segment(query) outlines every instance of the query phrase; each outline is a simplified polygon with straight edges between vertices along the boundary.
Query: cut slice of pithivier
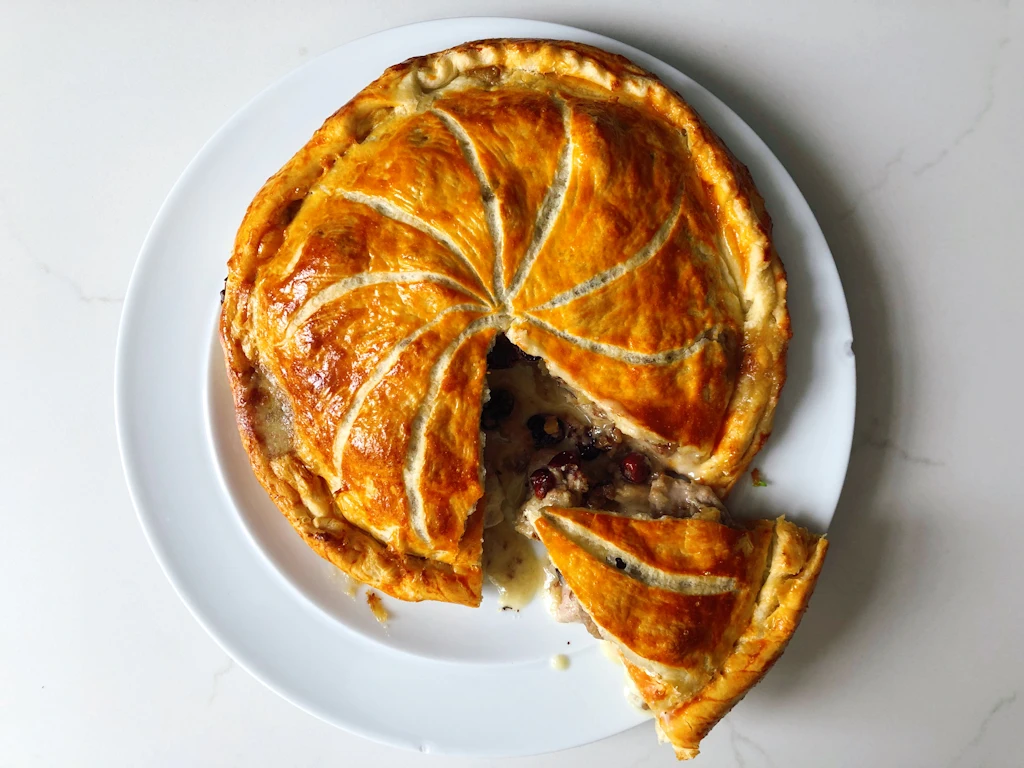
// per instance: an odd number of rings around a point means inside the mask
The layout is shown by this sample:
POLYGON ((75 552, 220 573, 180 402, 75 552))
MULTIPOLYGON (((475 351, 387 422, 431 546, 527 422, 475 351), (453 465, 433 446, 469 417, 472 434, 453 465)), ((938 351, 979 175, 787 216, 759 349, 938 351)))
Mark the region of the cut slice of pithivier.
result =
POLYGON ((727 525, 712 519, 661 517, 633 518, 589 509, 546 507, 533 524, 557 569, 554 602, 562 617, 582 621, 591 631, 614 645, 636 692, 653 714, 660 738, 670 741, 679 759, 693 758, 706 734, 762 677, 783 652, 808 603, 824 559, 828 542, 782 518, 727 525))

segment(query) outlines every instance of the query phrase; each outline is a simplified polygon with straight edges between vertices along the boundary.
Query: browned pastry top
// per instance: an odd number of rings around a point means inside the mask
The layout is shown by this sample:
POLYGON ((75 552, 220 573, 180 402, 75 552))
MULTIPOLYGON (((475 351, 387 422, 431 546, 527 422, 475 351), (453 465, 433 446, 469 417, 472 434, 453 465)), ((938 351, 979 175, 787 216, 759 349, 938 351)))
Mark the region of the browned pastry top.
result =
POLYGON ((747 173, 681 97, 623 58, 570 42, 495 40, 468 44, 392 67, 334 115, 256 196, 242 224, 230 264, 221 330, 244 441, 258 478, 309 544, 352 575, 398 597, 478 603, 480 594, 480 529, 474 517, 483 491, 479 424, 489 345, 501 331, 614 419, 624 432, 656 444, 669 465, 725 493, 766 438, 782 381, 789 330, 783 269, 771 244, 769 219, 747 173))

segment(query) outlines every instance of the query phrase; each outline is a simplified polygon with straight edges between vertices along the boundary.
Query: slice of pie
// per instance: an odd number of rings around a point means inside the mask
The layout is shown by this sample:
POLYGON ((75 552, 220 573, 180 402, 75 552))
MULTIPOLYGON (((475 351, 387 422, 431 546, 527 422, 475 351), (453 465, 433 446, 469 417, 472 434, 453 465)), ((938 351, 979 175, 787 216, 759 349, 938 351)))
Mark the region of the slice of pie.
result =
POLYGON ((239 230, 225 286, 221 331, 242 439, 258 479, 308 545, 350 575, 400 599, 480 603, 484 520, 521 504, 538 490, 578 505, 629 509, 631 496, 658 495, 681 476, 698 480, 724 496, 766 440, 784 377, 789 330, 784 270, 771 241, 771 222, 747 171, 680 96, 623 57, 571 42, 489 39, 408 61, 388 70, 330 118, 255 197, 239 230), (621 466, 640 483, 616 483, 621 466))
POLYGON ((555 568, 549 592, 550 605, 557 619, 583 622, 593 634, 614 644, 637 696, 653 713, 659 737, 669 741, 680 759, 696 757, 701 738, 756 684, 783 652, 806 607, 822 565, 828 542, 783 519, 727 525, 719 521, 721 509, 694 504, 666 516, 637 518, 588 509, 544 507, 533 522, 555 568))

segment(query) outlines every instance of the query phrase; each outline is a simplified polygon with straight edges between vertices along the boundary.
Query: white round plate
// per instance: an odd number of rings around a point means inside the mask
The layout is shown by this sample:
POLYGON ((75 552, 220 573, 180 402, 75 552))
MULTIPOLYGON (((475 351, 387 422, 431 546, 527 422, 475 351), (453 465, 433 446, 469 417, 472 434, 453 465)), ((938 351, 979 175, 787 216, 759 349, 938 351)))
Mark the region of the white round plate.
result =
POLYGON ((619 732, 644 721, 622 698, 622 671, 606 660, 581 625, 555 625, 538 600, 519 613, 500 611, 491 590, 478 610, 436 603, 406 604, 384 598, 392 618, 386 631, 374 621, 363 599, 349 598, 336 570, 302 544, 253 477, 237 434, 215 329, 220 291, 236 229, 255 191, 306 141, 323 120, 391 64, 477 38, 532 37, 576 40, 624 54, 680 91, 750 169, 774 219, 776 242, 788 270, 794 338, 789 357, 789 377, 771 441, 756 462, 771 483, 767 489, 742 483, 729 502, 739 514, 787 515, 822 532, 827 528, 842 488, 852 436, 855 384, 851 330, 843 291, 825 240, 807 204, 787 172, 753 131, 712 95, 677 70, 630 46, 583 30, 541 22, 495 18, 434 21, 398 28, 352 42, 316 59, 262 93, 224 126, 189 165, 167 198, 142 248, 125 302, 117 351, 117 428, 126 477, 141 523, 160 563, 192 613, 235 660, 279 694, 322 719, 374 740, 422 751, 497 756, 535 754, 587 743, 619 732), (560 652, 572 659, 568 671, 554 671, 548 660, 560 652))

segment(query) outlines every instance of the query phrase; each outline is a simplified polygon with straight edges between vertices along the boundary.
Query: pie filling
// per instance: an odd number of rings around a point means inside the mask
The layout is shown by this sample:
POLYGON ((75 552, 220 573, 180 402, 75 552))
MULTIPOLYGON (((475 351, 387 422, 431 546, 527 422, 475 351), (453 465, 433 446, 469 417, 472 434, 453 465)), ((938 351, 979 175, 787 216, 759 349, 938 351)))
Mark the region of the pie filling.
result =
MULTIPOLYGON (((539 539, 533 525, 544 507, 583 507, 635 518, 652 519, 666 516, 720 520, 728 514, 714 491, 668 470, 661 457, 672 448, 625 436, 600 408, 585 400, 549 374, 541 361, 522 352, 500 334, 488 357, 488 394, 480 421, 484 436, 485 504, 484 566, 487 577, 498 587, 503 605, 519 608, 533 596, 542 581, 536 556, 527 539, 539 539)), ((582 622, 595 637, 602 637, 557 570, 550 565, 544 567, 545 596, 549 611, 558 622, 582 622)))

